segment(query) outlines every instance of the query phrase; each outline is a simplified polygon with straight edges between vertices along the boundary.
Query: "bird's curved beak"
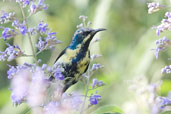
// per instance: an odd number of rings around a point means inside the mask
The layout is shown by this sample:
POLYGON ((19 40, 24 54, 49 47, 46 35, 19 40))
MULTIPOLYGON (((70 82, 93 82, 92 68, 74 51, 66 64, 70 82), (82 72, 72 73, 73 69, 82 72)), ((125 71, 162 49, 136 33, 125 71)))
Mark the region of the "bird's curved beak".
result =
POLYGON ((85 38, 85 42, 87 43, 91 43, 90 42, 93 38, 96 33, 102 31, 107 30, 103 28, 98 28, 100 29, 95 29, 91 30, 90 35, 89 33, 88 37, 85 38))
POLYGON ((101 31, 105 31, 107 29, 102 28, 98 28, 100 29, 95 29, 95 31, 96 33, 101 31))
POLYGON ((91 32, 91 36, 93 37, 96 33, 101 31, 105 31, 107 29, 101 28, 97 29, 96 29, 91 32))

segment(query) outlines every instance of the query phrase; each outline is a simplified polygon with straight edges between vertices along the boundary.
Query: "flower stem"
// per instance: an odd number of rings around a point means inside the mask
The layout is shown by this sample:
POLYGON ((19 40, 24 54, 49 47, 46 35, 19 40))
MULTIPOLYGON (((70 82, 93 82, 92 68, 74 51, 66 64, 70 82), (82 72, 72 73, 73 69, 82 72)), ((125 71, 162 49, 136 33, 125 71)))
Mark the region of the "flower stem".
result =
POLYGON ((32 55, 23 55, 20 57, 35 57, 32 55))
POLYGON ((87 83, 85 95, 83 103, 81 109, 80 114, 83 114, 85 106, 86 100, 88 93, 89 89, 90 75, 90 68, 89 66, 88 70, 87 83))
MULTIPOLYGON (((32 53, 35 61, 37 64, 37 60, 35 52, 32 41, 31 34, 28 32, 27 32, 29 40, 29 42, 31 46, 32 53)), ((19 5, 22 13, 23 19, 25 22, 27 30, 28 30, 29 26, 28 28, 28 25, 24 11, 20 3, 19 5)))

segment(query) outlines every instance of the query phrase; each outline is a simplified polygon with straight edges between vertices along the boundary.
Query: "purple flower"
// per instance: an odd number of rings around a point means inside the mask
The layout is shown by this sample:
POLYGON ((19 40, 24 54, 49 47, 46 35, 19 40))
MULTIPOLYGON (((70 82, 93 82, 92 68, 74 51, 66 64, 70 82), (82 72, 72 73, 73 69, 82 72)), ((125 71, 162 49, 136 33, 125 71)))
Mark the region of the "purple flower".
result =
POLYGON ((90 100, 89 98, 90 104, 94 105, 98 104, 98 100, 102 99, 101 98, 101 96, 99 95, 95 95, 97 94, 90 96, 90 100))
POLYGON ((161 105, 161 109, 164 109, 166 106, 171 105, 171 99, 170 99, 166 97, 161 97, 161 102, 162 100, 161 105))
POLYGON ((44 69, 47 68, 47 64, 43 64, 41 68, 42 70, 46 70, 44 69))
POLYGON ((42 21, 38 24, 37 31, 40 32, 42 34, 46 33, 48 29, 48 24, 47 23, 43 23, 42 21))
POLYGON ((43 35, 47 35, 44 37, 40 37, 37 45, 36 45, 39 50, 42 51, 46 49, 55 49, 53 48, 57 45, 55 44, 62 43, 58 40, 57 40, 56 36, 53 35, 56 35, 56 32, 51 32, 49 28, 48 29, 48 24, 46 23, 44 23, 41 21, 38 26, 36 30, 38 30, 36 31, 43 35))
POLYGON ((21 25, 19 22, 19 20, 15 20, 14 22, 13 20, 12 26, 21 31, 19 32, 24 36, 27 32, 27 28, 25 24, 25 23, 24 21, 21 25))
POLYGON ((104 67, 100 64, 93 64, 92 69, 92 71, 97 70, 101 68, 102 68, 104 67))
POLYGON ((7 54, 6 56, 5 52, 1 52, 0 50, 0 61, 5 61, 7 54))
POLYGON ((7 70, 8 79, 12 79, 12 77, 16 74, 17 70, 18 69, 13 66, 8 65, 10 66, 8 67, 10 67, 8 71, 7 70))
POLYGON ((53 36, 57 33, 53 32, 49 32, 47 38, 46 36, 45 40, 47 44, 47 47, 50 48, 52 48, 56 46, 56 44, 58 44, 62 42, 58 40, 57 40, 56 36, 53 36))
POLYGON ((22 71, 25 70, 33 71, 33 68, 35 68, 35 65, 33 64, 24 63, 23 65, 19 65, 15 67, 14 66, 10 66, 9 64, 9 70, 7 72, 8 78, 10 79, 14 78, 12 77, 17 74, 17 73, 22 71))
POLYGON ((157 104, 154 104, 151 109, 151 114, 159 114, 159 109, 157 104))
POLYGON ((158 56, 161 49, 160 48, 156 48, 155 51, 155 56, 157 60, 158 58, 158 56))
POLYGON ((45 3, 44 5, 44 0, 39 0, 38 4, 36 5, 37 4, 32 4, 30 7, 30 11, 29 9, 30 15, 32 15, 38 12, 38 11, 47 10, 48 8, 48 7, 45 3))
POLYGON ((53 32, 49 32, 47 36, 48 37, 43 38, 45 39, 43 41, 41 37, 40 37, 37 45, 35 46, 41 51, 42 51, 46 49, 52 49, 57 45, 55 44, 62 43, 58 40, 57 40, 56 36, 53 36, 57 33, 53 32))
POLYGON ((23 36, 25 35, 27 31, 26 26, 22 25, 21 27, 20 25, 20 31, 23 36))
POLYGON ((98 80, 96 79, 97 78, 93 79, 92 88, 95 88, 96 84, 97 86, 98 80))
POLYGON ((6 58, 8 62, 9 61, 10 61, 18 57, 23 55, 23 53, 19 47, 17 46, 11 46, 11 45, 7 43, 6 45, 8 46, 4 52, 0 52, 0 62, 1 60, 5 61, 6 58))
POLYGON ((91 56, 91 60, 93 60, 102 56, 103 55, 94 54, 91 56))
POLYGON ((45 82, 45 76, 44 72, 40 69, 41 70, 35 70, 37 71, 33 72, 32 77, 32 81, 29 86, 30 86, 28 92, 27 100, 28 104, 32 107, 36 106, 40 106, 45 102, 47 94, 47 89, 49 84, 46 80, 45 82))
POLYGON ((58 69, 55 69, 54 76, 56 79, 63 80, 65 79, 64 75, 61 73, 61 69, 60 68, 56 68, 58 69))
POLYGON ((171 41, 167 38, 164 36, 164 37, 160 39, 155 41, 155 42, 157 46, 156 50, 155 48, 155 54, 157 60, 158 58, 158 56, 159 52, 164 50, 171 45, 171 41))
POLYGON ((24 7, 28 6, 30 2, 30 0, 16 0, 17 3, 19 3, 24 7))
POLYGON ((165 18, 166 16, 169 20, 171 17, 171 12, 166 12, 165 14, 165 18))
POLYGON ((60 102, 52 101, 48 103, 48 104, 43 107, 43 110, 45 114, 66 114, 73 113, 77 111, 79 111, 81 105, 79 105, 83 103, 82 98, 80 95, 75 94, 71 94, 67 95, 65 92, 60 99, 60 102))
POLYGON ((102 80, 99 81, 95 78, 94 77, 92 84, 92 88, 94 89, 96 87, 100 87, 104 85, 105 85, 102 80))
POLYGON ((0 18, 2 20, 6 20, 8 18, 8 14, 5 12, 3 12, 3 14, 0 18))
POLYGON ((67 95, 66 93, 63 93, 62 97, 62 101, 61 105, 64 107, 69 109, 70 108, 73 110, 79 110, 81 105, 79 105, 83 103, 83 97, 81 96, 77 93, 71 93, 67 95))
POLYGON ((19 72, 14 76, 14 78, 12 80, 11 85, 12 95, 11 93, 11 98, 14 104, 17 105, 23 102, 24 100, 25 102, 26 95, 27 97, 29 87, 31 80, 31 72, 27 70, 23 70, 19 72))
POLYGON ((28 102, 30 106, 35 106, 42 105, 46 99, 47 93, 47 89, 49 86, 49 82, 46 81, 46 79, 44 71, 40 70, 42 69, 33 64, 29 64, 25 63, 24 65, 17 66, 16 68, 12 66, 10 66, 10 68, 8 72, 8 77, 10 77, 12 81, 11 84, 11 88, 12 92, 11 97, 14 104, 19 104, 25 101, 27 101, 27 104, 28 102))
POLYGON ((151 2, 153 3, 148 3, 148 13, 151 14, 158 11, 162 8, 165 7, 156 2, 151 2))
POLYGON ((36 8, 38 7, 34 4, 33 3, 30 7, 30 15, 34 15, 32 14, 36 13, 36 8))
POLYGON ((104 81, 101 80, 99 81, 98 81, 97 85, 98 87, 103 86, 106 84, 102 82, 104 81))
MULTIPOLYGON (((59 111, 60 113, 60 104, 61 103, 57 102, 51 101, 53 102, 49 102, 45 107, 44 105, 44 110, 45 114, 55 114, 59 113, 60 114, 59 111)), ((62 113, 61 112, 61 114, 62 114, 62 113)))
POLYGON ((20 25, 19 20, 15 20, 12 22, 12 26, 16 28, 17 29, 18 29, 20 25))
POLYGON ((162 28, 161 27, 157 27, 156 30, 157 37, 158 36, 160 36, 160 33, 163 32, 162 28))
POLYGON ((43 72, 51 73, 52 72, 52 68, 46 64, 44 64, 41 66, 41 70, 45 71, 43 72))
POLYGON ((3 12, 2 16, 0 16, 0 24, 8 23, 9 22, 14 20, 16 18, 14 17, 15 13, 13 12, 9 13, 3 12))
POLYGON ((52 72, 52 68, 48 66, 47 68, 47 72, 50 72, 48 73, 52 72))
POLYGON ((30 28, 29 27, 28 32, 32 35, 36 34, 36 29, 34 28, 30 28))
POLYGON ((45 48, 45 43, 40 36, 38 43, 37 42, 36 47, 41 51, 43 51, 46 47, 45 48))
POLYGON ((41 9, 47 10, 48 8, 48 7, 45 3, 44 5, 44 0, 39 0, 38 4, 38 8, 41 9))
POLYGON ((167 66, 166 65, 163 69, 162 67, 161 73, 163 73, 170 74, 171 72, 171 65, 167 66))
POLYGON ((14 104, 14 105, 18 105, 22 103, 24 100, 24 96, 17 97, 14 92, 13 94, 12 92, 11 97, 11 99, 14 104))
POLYGON ((171 12, 166 12, 165 15, 166 18, 167 16, 167 19, 164 19, 162 20, 160 25, 152 27, 156 29, 156 33, 158 37, 162 31, 163 33, 164 31, 169 30, 170 32, 171 28, 171 12))
POLYGON ((17 34, 13 29, 9 28, 4 28, 4 30, 2 32, 2 37, 4 40, 12 38, 16 36, 17 34))

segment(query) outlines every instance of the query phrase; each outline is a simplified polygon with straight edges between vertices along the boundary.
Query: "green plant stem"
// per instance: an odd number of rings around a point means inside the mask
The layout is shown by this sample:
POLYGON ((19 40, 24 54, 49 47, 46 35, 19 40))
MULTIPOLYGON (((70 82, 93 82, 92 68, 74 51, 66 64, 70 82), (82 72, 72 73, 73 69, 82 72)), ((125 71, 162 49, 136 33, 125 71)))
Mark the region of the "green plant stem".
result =
POLYGON ((89 89, 90 75, 90 68, 89 66, 88 71, 87 82, 85 95, 83 103, 81 109, 80 114, 83 114, 86 101, 86 100, 88 93, 89 89))
MULTIPOLYGON (((29 40, 29 42, 31 46, 32 53, 35 61, 37 64, 37 60, 35 52, 32 41, 31 34, 28 32, 27 32, 29 40)), ((28 26, 25 14, 23 9, 21 5, 19 3, 20 8, 22 13, 23 19, 25 22, 27 30, 28 30, 29 27, 28 26)))
POLYGON ((31 108, 29 108, 22 114, 26 114, 30 112, 31 110, 31 108))
POLYGON ((32 55, 23 55, 20 57, 35 57, 32 55))
POLYGON ((38 51, 36 54, 36 56, 40 54, 42 51, 38 51))
POLYGON ((94 87, 96 88, 88 89, 89 91, 97 89, 99 87, 94 87))

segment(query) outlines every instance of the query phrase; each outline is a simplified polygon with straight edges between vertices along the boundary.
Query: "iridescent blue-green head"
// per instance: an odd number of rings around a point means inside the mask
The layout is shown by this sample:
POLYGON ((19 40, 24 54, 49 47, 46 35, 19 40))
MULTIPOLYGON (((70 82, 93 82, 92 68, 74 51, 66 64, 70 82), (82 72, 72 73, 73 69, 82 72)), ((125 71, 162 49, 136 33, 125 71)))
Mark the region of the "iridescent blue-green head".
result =
POLYGON ((97 29, 85 28, 81 28, 77 30, 74 35, 71 43, 69 46, 71 49, 75 49, 79 44, 80 46, 80 44, 84 46, 84 45, 88 47, 90 42, 93 38, 96 33, 102 31, 107 30, 102 28, 97 29))

